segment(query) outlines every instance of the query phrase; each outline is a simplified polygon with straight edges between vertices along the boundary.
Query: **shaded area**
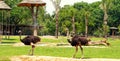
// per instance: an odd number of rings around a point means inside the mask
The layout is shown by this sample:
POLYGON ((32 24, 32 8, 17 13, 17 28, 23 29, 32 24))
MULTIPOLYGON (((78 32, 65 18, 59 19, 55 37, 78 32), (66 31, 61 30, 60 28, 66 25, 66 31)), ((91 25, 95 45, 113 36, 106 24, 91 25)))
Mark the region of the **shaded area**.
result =
POLYGON ((19 39, 9 38, 2 38, 2 40, 0 44, 1 45, 12 45, 18 42, 19 41, 15 41, 19 39))
POLYGON ((15 42, 1 42, 1 44, 13 44, 17 42, 15 42))
MULTIPOLYGON (((1 27, 3 27, 3 32, 0 32, 4 35, 19 35, 19 31, 23 32, 22 33, 22 35, 31 35, 32 30, 34 26, 32 25, 24 25, 20 24, 22 25, 9 24, 5 25, 7 24, 0 24, 1 27), (9 31, 7 31, 8 29, 9 27, 9 31)), ((38 29, 40 29, 44 26, 37 26, 38 29)))
POLYGON ((18 40, 16 39, 11 39, 13 38, 8 39, 6 38, 2 38, 2 40, 8 40, 12 41, 13 40, 18 40))

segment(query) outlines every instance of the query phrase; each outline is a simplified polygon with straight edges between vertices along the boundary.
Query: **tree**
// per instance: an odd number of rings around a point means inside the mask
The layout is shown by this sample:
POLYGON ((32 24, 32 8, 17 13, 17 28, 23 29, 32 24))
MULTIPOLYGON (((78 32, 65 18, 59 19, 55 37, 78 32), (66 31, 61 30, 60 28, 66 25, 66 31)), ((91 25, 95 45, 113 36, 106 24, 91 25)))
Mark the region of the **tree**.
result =
POLYGON ((72 25, 72 33, 74 36, 76 32, 75 25, 75 16, 77 13, 77 9, 76 9, 73 7, 72 6, 69 10, 71 11, 71 15, 72 25))
POLYGON ((111 10, 110 8, 108 13, 109 15, 108 21, 109 19, 108 25, 111 27, 118 27, 120 23, 119 19, 120 21, 120 7, 119 9, 120 5, 120 0, 112 0, 111 10))
POLYGON ((85 37, 89 36, 88 35, 88 19, 90 15, 90 12, 89 11, 85 11, 85 37))
POLYGON ((104 14, 104 19, 103 17, 104 24, 103 22, 104 26, 103 24, 104 30, 104 35, 106 39, 107 37, 107 26, 108 18, 108 14, 107 14, 110 7, 111 1, 112 0, 102 0, 101 5, 100 3, 100 8, 103 10, 104 14))
POLYGON ((61 0, 51 0, 53 4, 55 9, 55 13, 56 25, 56 30, 55 35, 57 39, 58 37, 58 20, 60 7, 61 0))
POLYGON ((60 11, 60 16, 59 21, 60 19, 60 26, 62 27, 59 27, 63 30, 61 30, 63 34, 64 33, 65 35, 69 36, 70 32, 73 36, 76 32, 76 20, 77 22, 76 17, 78 10, 74 8, 74 7, 69 5, 65 5, 60 11), (69 9, 69 10, 68 11, 68 9, 69 9), (63 32, 63 31, 64 31, 65 32, 63 32))
POLYGON ((87 36, 88 32, 88 21, 90 14, 89 9, 90 11, 90 8, 88 4, 89 3, 83 2, 79 2, 81 3, 76 3, 74 6, 74 7, 82 12, 81 15, 82 13, 83 19, 81 20, 85 20, 85 35, 87 38, 88 34, 87 36))
POLYGON ((67 5, 64 6, 64 7, 60 9, 59 16, 60 16, 59 19, 59 27, 60 25, 59 30, 60 31, 62 35, 66 35, 69 36, 69 33, 73 30, 71 25, 72 23, 71 19, 72 21, 72 8, 74 7, 67 5), (69 9, 69 10, 68 11, 68 9, 69 9))

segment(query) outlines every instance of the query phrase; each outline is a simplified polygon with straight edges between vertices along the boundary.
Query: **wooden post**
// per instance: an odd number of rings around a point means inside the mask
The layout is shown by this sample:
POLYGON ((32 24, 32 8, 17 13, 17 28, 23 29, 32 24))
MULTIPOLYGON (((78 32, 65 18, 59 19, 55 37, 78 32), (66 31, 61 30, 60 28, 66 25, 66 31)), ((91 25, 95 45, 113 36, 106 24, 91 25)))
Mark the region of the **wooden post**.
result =
POLYGON ((39 7, 32 6, 31 9, 33 20, 33 27, 34 25, 33 29, 34 27, 33 31, 33 35, 36 36, 37 36, 37 15, 35 14, 38 8, 39 7))

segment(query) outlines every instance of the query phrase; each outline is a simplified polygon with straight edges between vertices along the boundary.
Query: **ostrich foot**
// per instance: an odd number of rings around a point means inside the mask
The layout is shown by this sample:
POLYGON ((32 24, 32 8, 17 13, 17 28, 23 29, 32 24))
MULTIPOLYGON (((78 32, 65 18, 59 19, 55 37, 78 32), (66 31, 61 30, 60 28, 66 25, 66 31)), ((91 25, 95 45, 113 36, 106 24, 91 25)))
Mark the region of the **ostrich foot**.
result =
POLYGON ((73 55, 72 58, 75 58, 75 55, 73 55))
POLYGON ((80 59, 83 59, 84 58, 84 54, 83 57, 82 55, 80 59))
POLYGON ((29 56, 33 56, 35 54, 28 54, 29 56))

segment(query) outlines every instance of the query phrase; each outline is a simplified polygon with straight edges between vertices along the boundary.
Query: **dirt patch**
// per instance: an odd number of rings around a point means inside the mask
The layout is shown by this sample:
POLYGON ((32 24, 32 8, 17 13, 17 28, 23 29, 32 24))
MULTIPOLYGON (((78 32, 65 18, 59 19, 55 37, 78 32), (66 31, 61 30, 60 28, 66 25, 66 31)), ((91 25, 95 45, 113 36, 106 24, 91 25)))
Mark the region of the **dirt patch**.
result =
POLYGON ((108 48, 110 46, 85 46, 83 47, 90 48, 108 48))
POLYGON ((47 36, 43 36, 40 38, 45 38, 52 39, 56 39, 55 36, 45 35, 47 36))
POLYGON ((16 43, 14 44, 12 45, 14 46, 26 46, 22 43, 16 43))
MULTIPOLYGON (((56 47, 54 46, 61 47, 73 47, 68 43, 43 43, 39 42, 41 43, 36 44, 36 46, 47 46, 56 47)), ((89 48, 108 48, 108 46, 84 46, 82 47, 89 48)), ((21 46, 26 46, 22 43, 15 43, 12 45, 17 47, 18 45, 18 47, 21 46)))
MULTIPOLYGON (((67 43, 43 43, 41 42, 34 45, 39 46, 55 46, 68 47, 73 47, 71 46, 67 43)), ((21 42, 19 43, 15 43, 12 45, 17 47, 18 45, 18 47, 21 46, 26 46, 21 42)))
POLYGON ((23 55, 25 56, 15 56, 9 59, 12 61, 120 61, 120 59, 108 59, 96 58, 86 59, 82 59, 68 58, 58 57, 44 56, 27 56, 23 55))

